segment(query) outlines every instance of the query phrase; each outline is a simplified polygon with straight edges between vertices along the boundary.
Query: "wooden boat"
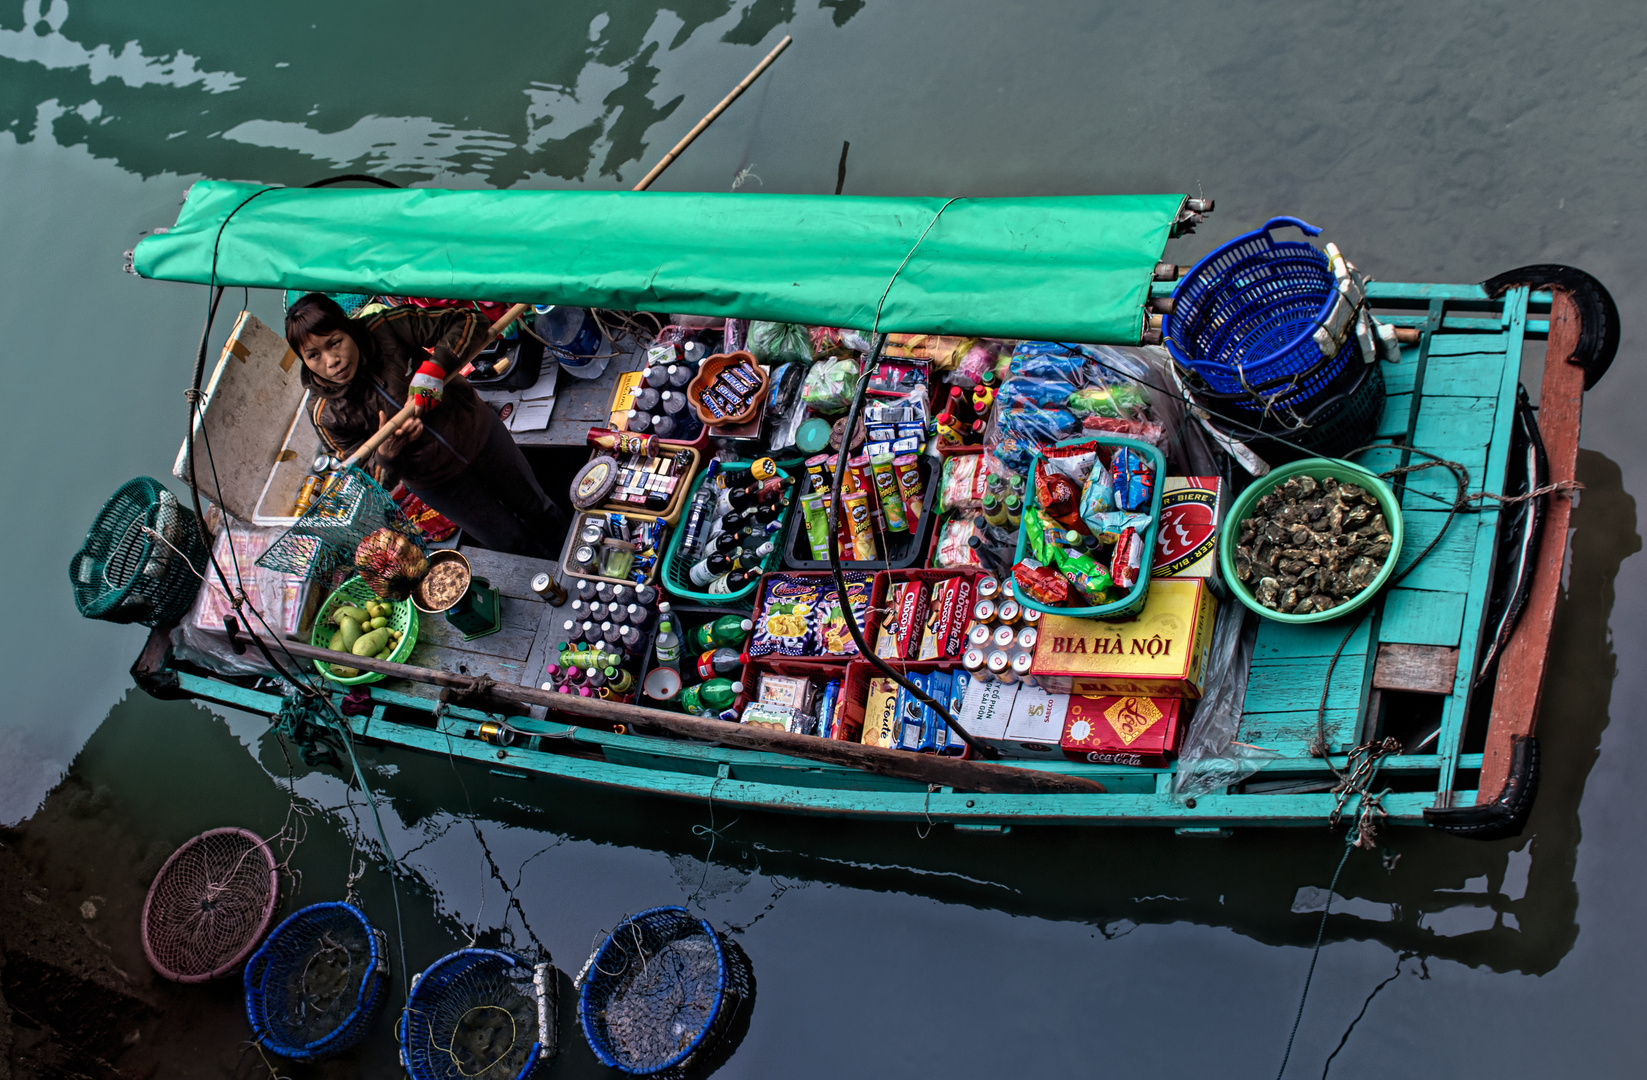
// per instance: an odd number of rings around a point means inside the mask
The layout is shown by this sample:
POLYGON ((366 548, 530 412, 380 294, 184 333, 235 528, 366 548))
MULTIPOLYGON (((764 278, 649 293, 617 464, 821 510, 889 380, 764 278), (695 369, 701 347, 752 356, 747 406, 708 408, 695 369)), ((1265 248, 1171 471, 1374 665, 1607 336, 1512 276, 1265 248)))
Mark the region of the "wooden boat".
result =
MULTIPOLYGON (((1617 342, 1617 315, 1599 282, 1565 267, 1528 267, 1478 285, 1373 283, 1374 315, 1408 331, 1400 363, 1387 365, 1388 401, 1377 432, 1398 442, 1369 465, 1396 465, 1402 443, 1464 464, 1487 497, 1456 517, 1435 553, 1384 595, 1334 665, 1325 716, 1329 762, 1309 753, 1324 676, 1345 626, 1261 623, 1239 737, 1281 754, 1247 783, 1185 803, 1171 796, 1173 770, 1050 761, 995 765, 773 735, 628 705, 549 694, 535 687, 562 614, 533 595, 528 582, 554 564, 466 547, 471 564, 502 590, 506 633, 468 643, 436 626, 402 665, 363 660, 359 666, 392 676, 370 687, 369 713, 348 719, 351 737, 468 759, 501 778, 551 777, 700 801, 810 815, 946 823, 964 830, 1000 830, 1014 824, 1155 825, 1211 835, 1239 826, 1324 824, 1344 805, 1328 766, 1417 715, 1432 717, 1433 735, 1381 762, 1386 818, 1485 839, 1519 832, 1537 787, 1537 721, 1572 503, 1559 492, 1502 508, 1494 497, 1573 481, 1583 392, 1606 370, 1617 342), (1548 340, 1537 418, 1518 398, 1524 347, 1548 340)), ((1157 267, 1166 239, 1186 217, 1181 196, 964 201, 550 193, 308 192, 222 184, 197 186, 174 229, 138 246, 135 269, 144 276, 210 284, 528 300, 918 330, 1138 344, 1150 299, 1170 296, 1172 272, 1157 267), (386 234, 403 253, 424 242, 438 257, 367 261, 372 239, 386 234)), ((305 724, 264 680, 230 676, 178 660, 164 627, 152 634, 132 673, 150 694, 197 698, 305 724)), ((1423 494, 1453 494, 1419 479, 1403 500, 1411 558, 1440 530, 1447 512, 1423 494)), ((599 419, 605 398, 590 389, 591 415, 599 419)), ((288 641, 296 658, 323 655, 288 641)))

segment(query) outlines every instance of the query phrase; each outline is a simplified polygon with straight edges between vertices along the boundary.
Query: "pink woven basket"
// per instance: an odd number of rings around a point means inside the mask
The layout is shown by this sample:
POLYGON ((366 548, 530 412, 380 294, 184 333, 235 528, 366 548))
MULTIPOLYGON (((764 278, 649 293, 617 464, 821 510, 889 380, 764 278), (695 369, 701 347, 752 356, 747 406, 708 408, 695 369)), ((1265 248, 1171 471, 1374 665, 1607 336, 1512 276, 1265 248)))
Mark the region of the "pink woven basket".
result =
POLYGON ((151 884, 142 910, 141 937, 147 959, 158 974, 170 980, 186 983, 201 982, 230 974, 250 955, 271 924, 278 900, 278 873, 268 841, 243 828, 212 829, 184 843, 170 856, 151 884))

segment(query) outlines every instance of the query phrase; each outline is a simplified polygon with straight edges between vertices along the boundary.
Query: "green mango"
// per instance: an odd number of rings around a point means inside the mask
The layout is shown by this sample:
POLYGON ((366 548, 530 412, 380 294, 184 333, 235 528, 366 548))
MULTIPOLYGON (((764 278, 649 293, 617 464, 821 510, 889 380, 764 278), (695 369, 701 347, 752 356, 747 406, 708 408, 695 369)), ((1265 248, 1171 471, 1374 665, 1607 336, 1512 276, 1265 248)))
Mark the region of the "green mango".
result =
POLYGON ((363 633, 361 624, 352 617, 347 616, 342 619, 340 624, 343 641, 344 651, 354 651, 354 646, 363 633))
POLYGON ((362 674, 361 670, 336 664, 330 665, 333 674, 342 678, 353 678, 362 674))
POLYGON ((353 618, 359 625, 370 621, 371 616, 363 609, 352 605, 341 605, 330 614, 329 621, 340 626, 345 618, 353 618))
POLYGON ((327 648, 333 651, 348 651, 344 643, 342 629, 337 629, 331 636, 327 648))
POLYGON ((375 630, 388 626, 388 619, 381 616, 370 619, 370 628, 375 630))
POLYGON ((393 648, 385 648, 376 654, 375 658, 381 660, 388 660, 392 654, 393 648))
POLYGON ((361 635, 351 647, 350 651, 357 656, 372 656, 383 649, 388 642, 388 631, 384 629, 377 629, 361 635))

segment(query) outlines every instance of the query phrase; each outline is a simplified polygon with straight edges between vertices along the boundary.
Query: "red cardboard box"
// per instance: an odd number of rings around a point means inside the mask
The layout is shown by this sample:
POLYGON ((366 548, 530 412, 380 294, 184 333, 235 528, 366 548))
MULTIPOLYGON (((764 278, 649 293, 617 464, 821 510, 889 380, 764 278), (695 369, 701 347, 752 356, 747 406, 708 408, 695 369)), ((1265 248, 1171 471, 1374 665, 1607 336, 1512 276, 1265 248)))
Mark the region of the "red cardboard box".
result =
POLYGON ((1069 700, 1060 745, 1067 758, 1094 763, 1150 767, 1164 766, 1177 752, 1181 736, 1179 721, 1183 702, 1177 698, 1123 697, 1088 697, 1072 696, 1069 700))
POLYGON ((1152 565, 1152 577, 1192 577, 1211 578, 1217 575, 1217 542, 1224 506, 1222 477, 1167 477, 1163 485, 1161 519, 1152 565))

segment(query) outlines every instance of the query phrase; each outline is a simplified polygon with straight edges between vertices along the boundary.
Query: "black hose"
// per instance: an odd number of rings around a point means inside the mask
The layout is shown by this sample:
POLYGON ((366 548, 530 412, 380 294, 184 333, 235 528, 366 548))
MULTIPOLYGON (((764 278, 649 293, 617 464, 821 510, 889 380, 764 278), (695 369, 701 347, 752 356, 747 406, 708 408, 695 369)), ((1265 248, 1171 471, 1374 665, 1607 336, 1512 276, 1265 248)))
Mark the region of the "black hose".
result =
POLYGON ((994 758, 998 756, 993 749, 976 742, 951 714, 946 705, 940 703, 877 655, 865 638, 852 609, 840 557, 838 524, 842 499, 842 481, 848 467, 852 440, 864 400, 870 372, 879 360, 887 338, 882 334, 876 336, 872 351, 861 372, 852 404, 848 412, 842 442, 833 476, 828 517, 828 550, 830 566, 845 623, 862 657, 907 690, 921 703, 943 717, 950 729, 957 733, 979 758, 994 758))

